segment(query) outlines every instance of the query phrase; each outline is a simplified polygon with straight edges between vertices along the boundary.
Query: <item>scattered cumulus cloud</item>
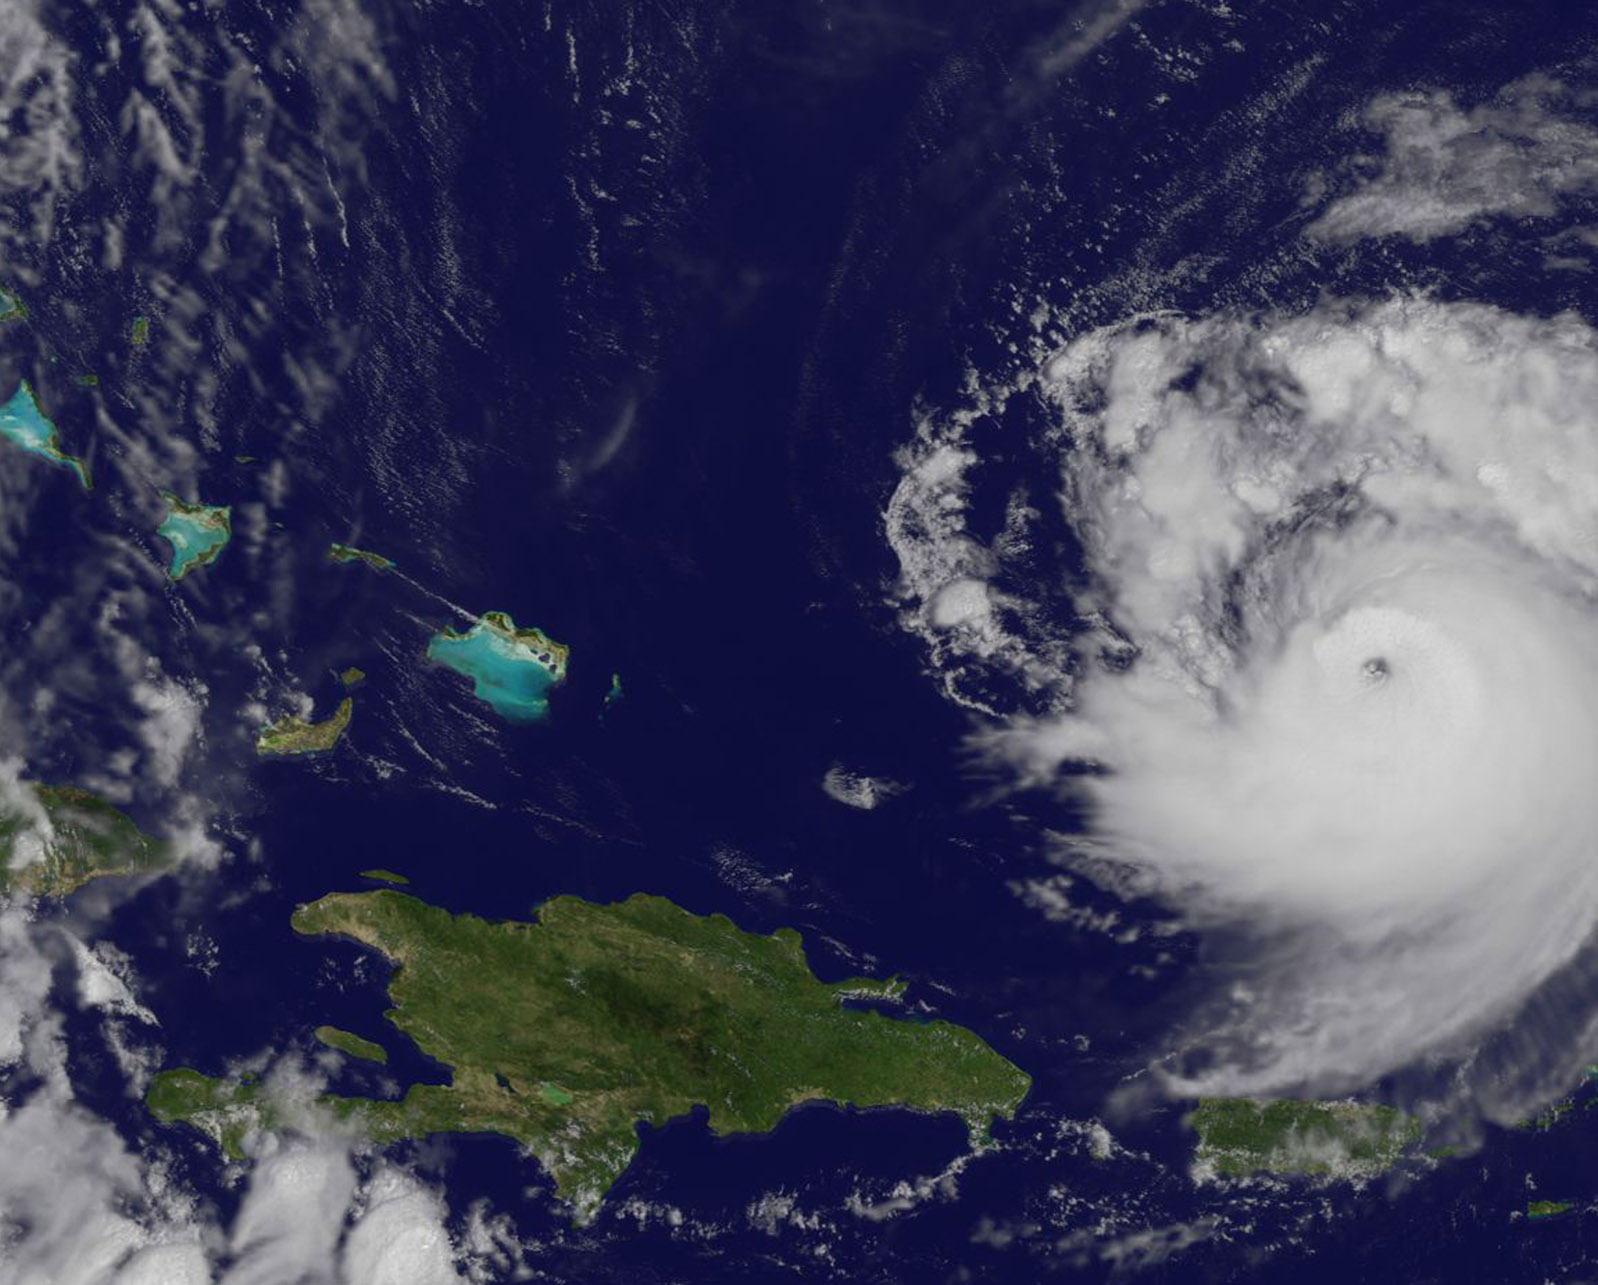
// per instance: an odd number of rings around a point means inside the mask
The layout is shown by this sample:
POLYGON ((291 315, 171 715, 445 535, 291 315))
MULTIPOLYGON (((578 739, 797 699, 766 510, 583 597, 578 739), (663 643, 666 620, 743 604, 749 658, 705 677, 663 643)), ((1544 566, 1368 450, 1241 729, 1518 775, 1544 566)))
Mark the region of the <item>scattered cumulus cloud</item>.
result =
POLYGON ((841 765, 833 765, 823 776, 822 787, 826 794, 836 802, 860 810, 873 810, 885 801, 905 791, 908 787, 887 777, 875 777, 851 770, 841 765))

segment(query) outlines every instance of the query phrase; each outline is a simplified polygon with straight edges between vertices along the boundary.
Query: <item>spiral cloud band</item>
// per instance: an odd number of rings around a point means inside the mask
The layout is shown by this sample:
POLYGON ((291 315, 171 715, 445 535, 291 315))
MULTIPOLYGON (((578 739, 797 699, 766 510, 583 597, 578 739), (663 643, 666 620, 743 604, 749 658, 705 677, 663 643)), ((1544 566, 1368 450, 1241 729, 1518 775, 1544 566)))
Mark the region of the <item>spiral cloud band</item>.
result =
POLYGON ((1047 365, 1044 389, 1058 409, 1063 508, 1084 552, 1078 611, 1099 626, 1077 644, 1076 679, 1064 712, 1011 721, 996 744, 1037 773, 1084 762, 1103 769, 1069 778, 1090 796, 1094 848, 1147 871, 1196 921, 1245 923, 1277 943, 1267 966, 1237 996, 1247 1043, 1188 1083, 1234 1093, 1357 1086, 1434 1051, 1451 1051, 1509 1014, 1590 941, 1598 913, 1598 335, 1577 318, 1529 319, 1488 307, 1407 297, 1374 304, 1325 305, 1299 316, 1148 317, 1079 337, 1047 365))

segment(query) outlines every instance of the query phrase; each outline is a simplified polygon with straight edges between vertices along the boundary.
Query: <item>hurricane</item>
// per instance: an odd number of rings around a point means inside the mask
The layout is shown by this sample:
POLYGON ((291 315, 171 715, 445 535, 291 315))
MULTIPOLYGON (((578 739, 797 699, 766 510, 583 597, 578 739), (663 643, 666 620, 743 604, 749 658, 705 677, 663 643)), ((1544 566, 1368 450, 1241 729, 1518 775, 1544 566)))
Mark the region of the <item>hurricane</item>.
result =
MULTIPOLYGON (((945 443, 914 458, 905 484, 944 581, 924 615, 943 636, 1010 665, 1035 688, 1054 667, 1057 700, 1004 718, 977 737, 991 754, 1085 806, 1089 824, 1066 858, 1127 871, 1202 929, 1242 933, 1252 949, 1162 1073, 1182 1093, 1347 1092, 1427 1059, 1466 1057, 1487 1034, 1513 1022, 1536 992, 1584 956, 1598 918, 1598 518, 1598 332, 1574 314, 1528 318, 1482 303, 1400 294, 1379 300, 1328 300, 1296 313, 1143 314, 1078 335, 1046 360, 1033 387, 1052 425, 1035 447, 1055 475, 1055 504, 1081 551, 1066 591, 1073 610, 1055 624, 1065 658, 1020 643, 1003 621, 1040 612, 994 582, 995 558, 961 533, 974 452, 945 443)), ((1569 1060, 1580 1058, 1586 1035, 1565 1031, 1569 1060)))

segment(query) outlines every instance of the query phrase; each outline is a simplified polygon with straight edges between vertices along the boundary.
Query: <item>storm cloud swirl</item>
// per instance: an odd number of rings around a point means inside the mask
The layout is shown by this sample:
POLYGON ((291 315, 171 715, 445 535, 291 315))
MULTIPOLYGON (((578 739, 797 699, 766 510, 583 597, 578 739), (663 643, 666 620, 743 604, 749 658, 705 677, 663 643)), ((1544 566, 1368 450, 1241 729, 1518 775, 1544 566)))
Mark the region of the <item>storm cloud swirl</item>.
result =
MULTIPOLYGON (((1439 1107, 1449 1100, 1506 1120, 1565 1090, 1598 1050, 1598 331, 1575 311, 1541 317, 1405 284, 1355 297, 1204 313, 1131 309, 1113 324, 1063 324, 1016 373, 971 377, 966 405, 922 416, 883 521, 900 564, 901 621, 927 644, 930 674, 978 719, 977 741, 996 761, 1086 810, 1083 827, 1056 838, 1054 856, 1113 890, 1157 895, 1210 942, 1215 994, 1153 1059, 1175 1094, 1346 1094, 1398 1074, 1439 1107), (1015 438, 1016 400, 1036 426, 1015 438)), ((1533 77, 1465 116, 1434 95, 1429 126, 1378 98, 1371 120, 1389 126, 1385 161, 1346 173, 1299 243, 1357 245, 1397 236, 1432 249, 1442 237, 1530 211, 1551 219, 1585 190, 1595 128, 1570 114, 1591 100, 1533 77), (1527 197, 1529 164, 1556 177, 1527 197)))
POLYGON ((1299 936, 1295 966, 1273 982, 1298 1018, 1274 1027, 1243 1088, 1369 1078, 1501 1017, 1585 945, 1598 918, 1598 622, 1593 595, 1598 585, 1598 336, 1577 319, 1527 320, 1484 307, 1403 300, 1294 318, 1156 319, 1081 338, 1050 364, 1049 381, 1067 429, 1063 489, 1109 615, 1139 651, 1135 664, 1087 660, 1070 714, 1012 729, 1007 748, 1034 765, 1086 760, 1111 770, 1085 778, 1100 838, 1213 913, 1270 914, 1329 932, 1299 936))
MULTIPOLYGON (((1177 1078, 1181 1089, 1234 1093, 1357 1087, 1432 1052, 1459 1052, 1583 951, 1598 918, 1598 333, 1573 316, 1533 320, 1479 304, 1401 297, 1375 303, 1324 305, 1302 315, 1148 316, 1080 336, 1046 364, 1041 389, 1055 410, 1059 502, 1084 552, 1073 595, 1082 622, 1054 711, 1008 718, 987 743, 1035 780, 1060 780, 1090 801, 1091 831, 1078 850, 1135 867, 1196 924, 1243 924, 1271 943, 1232 1004, 1226 1055, 1177 1078)), ((961 533, 962 486, 977 457, 944 441, 910 457, 896 520, 922 540, 906 565, 943 582, 921 605, 929 631, 990 659, 1018 649, 1015 670, 1048 668, 1003 622, 1018 614, 984 584, 977 548, 961 533)))

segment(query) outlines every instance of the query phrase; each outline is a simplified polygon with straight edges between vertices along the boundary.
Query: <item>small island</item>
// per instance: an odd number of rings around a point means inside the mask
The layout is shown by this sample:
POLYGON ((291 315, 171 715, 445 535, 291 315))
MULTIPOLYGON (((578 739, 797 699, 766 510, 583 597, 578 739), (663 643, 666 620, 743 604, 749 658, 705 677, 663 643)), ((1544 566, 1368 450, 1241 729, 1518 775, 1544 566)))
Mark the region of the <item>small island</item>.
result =
POLYGON ((81 459, 64 454, 59 447, 55 425, 42 412, 27 381, 23 380, 11 398, 0 406, 0 435, 28 452, 73 472, 85 490, 92 489, 87 468, 81 459))
POLYGON ((320 1043, 355 1058, 386 1065, 388 1054, 382 1046, 336 1027, 324 1025, 317 1028, 313 1034, 320 1043))
POLYGON ((129 338, 130 344, 134 347, 143 347, 148 343, 149 335, 150 321, 147 316, 140 315, 134 318, 130 327, 129 338))
POLYGON ((362 563, 380 572, 393 571, 397 564, 392 560, 375 553, 335 542, 330 545, 327 556, 329 561, 342 564, 362 563))
POLYGON ((345 696, 332 716, 320 722, 312 722, 293 716, 286 716, 264 727, 256 738, 256 753, 265 756, 305 755, 327 752, 335 746, 347 727, 352 714, 353 700, 345 696))
MULTIPOLYGON (((493 921, 452 913, 401 893, 386 890, 327 896, 294 912, 292 925, 299 934, 344 936, 377 950, 396 965, 389 983, 389 1020, 427 1054, 452 1068, 448 1084, 413 1084, 400 1100, 326 1096, 319 1100, 333 1115, 379 1142, 446 1132, 501 1133, 529 1147, 583 1222, 589 1220, 638 1149, 637 1122, 663 1124, 703 1105, 715 1133, 769 1132, 792 1108, 811 1101, 957 1114, 979 1148, 993 1119, 1013 1116, 1031 1080, 969 1030, 941 1021, 899 1020, 851 1003, 896 1000, 904 988, 897 979, 821 982, 809 971, 798 932, 749 933, 722 915, 697 916, 662 898, 640 894, 607 906, 563 895, 541 905, 535 922, 493 921)), ((273 1108, 253 1082, 213 1078, 184 1067, 156 1075, 146 1100, 158 1119, 193 1123, 234 1154, 252 1129, 273 1127, 273 1108)))
POLYGON ((342 671, 339 675, 339 679, 342 685, 348 689, 356 687, 365 680, 366 676, 365 672, 357 667, 351 666, 342 671))
POLYGON ((1570 1211, 1573 1206, 1572 1202, 1566 1201, 1560 1201, 1538 1200, 1529 1202, 1526 1208, 1527 1217, 1532 1220, 1542 1220, 1557 1217, 1570 1211))
POLYGON ((1194 1159, 1198 1172, 1241 1177, 1257 1172, 1349 1179, 1370 1178, 1390 1168, 1422 1138, 1420 1122, 1389 1106, 1348 1101, 1205 1099, 1188 1115, 1187 1124, 1199 1134, 1194 1159))
POLYGON ((487 611, 464 635, 446 627, 429 641, 426 657, 472 679, 474 695, 511 722, 537 722, 548 716, 548 692, 565 679, 570 650, 536 628, 519 629, 507 612, 487 611))
POLYGON ((25 320, 29 314, 26 306, 20 297, 14 292, 4 287, 0 287, 0 323, 25 320))
POLYGON ((398 886, 406 886, 411 882, 406 876, 385 868, 373 868, 360 872, 360 877, 398 886))
POLYGON ((163 491, 159 493, 167 508, 167 514, 157 529, 157 534, 172 546, 173 552, 167 573, 173 581, 178 581, 197 568, 214 562, 231 539, 231 508, 187 503, 171 492, 163 491))
POLYGON ((18 891, 42 897, 62 897, 100 876, 154 873, 170 866, 174 858, 170 846, 142 832, 130 818, 94 793, 72 787, 33 786, 40 812, 31 816, 16 808, 0 814, 0 894, 18 891))

